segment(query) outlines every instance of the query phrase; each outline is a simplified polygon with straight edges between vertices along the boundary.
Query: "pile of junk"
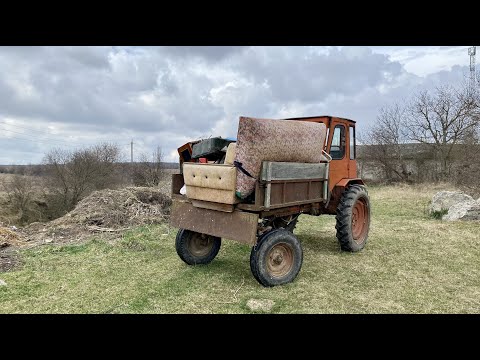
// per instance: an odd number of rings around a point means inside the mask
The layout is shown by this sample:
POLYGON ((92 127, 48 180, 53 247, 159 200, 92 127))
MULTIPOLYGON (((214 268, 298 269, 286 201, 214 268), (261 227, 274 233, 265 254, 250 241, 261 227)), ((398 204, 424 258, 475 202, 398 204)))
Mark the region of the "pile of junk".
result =
POLYGON ((189 142, 178 148, 181 176, 174 182, 181 185, 172 187, 173 193, 184 195, 192 201, 193 206, 211 208, 214 204, 223 204, 223 211, 232 211, 236 204, 259 202, 257 185, 267 187, 266 207, 269 208, 275 198, 270 199, 270 179, 273 171, 287 172, 291 183, 274 185, 274 188, 281 187, 287 198, 296 197, 289 202, 308 201, 312 199, 313 194, 318 194, 317 198, 325 200, 326 181, 330 157, 323 151, 326 135, 326 126, 322 123, 303 121, 288 121, 240 117, 236 138, 228 138, 216 137, 189 142), (295 179, 299 172, 307 171, 309 180, 302 179, 302 186, 295 179))
MULTIPOLYGON (((181 146, 178 150, 180 161, 180 166, 183 174, 184 163, 203 164, 226 164, 233 165, 234 161, 236 140, 235 138, 223 138, 219 136, 189 142, 181 146)), ((183 185, 179 193, 186 196, 186 185, 183 185)))

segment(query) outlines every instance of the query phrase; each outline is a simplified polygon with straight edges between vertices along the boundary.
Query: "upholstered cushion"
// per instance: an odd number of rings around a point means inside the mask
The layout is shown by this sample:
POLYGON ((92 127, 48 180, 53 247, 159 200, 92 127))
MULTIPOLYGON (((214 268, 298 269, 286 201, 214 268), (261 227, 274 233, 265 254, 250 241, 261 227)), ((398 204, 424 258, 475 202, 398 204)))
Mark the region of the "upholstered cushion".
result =
POLYGON ((222 164, 213 164, 191 163, 184 163, 183 169, 184 181, 187 186, 194 186, 208 188, 227 190, 235 190, 236 178, 236 169, 232 165, 222 164))
POLYGON ((240 201, 238 199, 235 195, 235 190, 225 190, 208 188, 202 187, 191 186, 186 186, 187 193, 187 197, 191 199, 200 200, 219 203, 226 204, 234 204, 240 201))
POLYGON ((237 170, 236 192, 239 197, 243 199, 252 193, 255 187, 255 182, 259 175, 263 161, 294 162, 315 163, 321 161, 326 134, 326 126, 322 123, 291 120, 277 120, 240 117, 237 138, 235 160, 242 164, 243 168, 249 172, 254 178, 250 178, 241 171, 237 170))
POLYGON ((191 163, 183 163, 183 174, 186 187, 186 194, 188 198, 206 201, 210 201, 227 204, 234 204, 236 201, 235 195, 236 181, 236 167, 226 164, 213 164, 191 163))
POLYGON ((236 143, 230 143, 227 148, 226 154, 224 162, 225 164, 229 164, 232 165, 234 161, 235 157, 235 155, 236 143))

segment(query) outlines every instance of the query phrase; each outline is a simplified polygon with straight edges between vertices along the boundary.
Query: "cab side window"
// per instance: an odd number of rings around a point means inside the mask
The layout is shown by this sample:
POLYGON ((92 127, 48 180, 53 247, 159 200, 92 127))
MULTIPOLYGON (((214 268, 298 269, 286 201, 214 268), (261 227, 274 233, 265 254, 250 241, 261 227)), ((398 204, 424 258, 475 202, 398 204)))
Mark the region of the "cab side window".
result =
POLYGON ((332 159, 341 159, 344 157, 345 153, 345 127, 342 125, 336 125, 334 129, 330 151, 330 156, 331 154, 332 159))
POLYGON ((355 149, 356 151, 355 136, 355 128, 351 126, 349 128, 350 146, 350 160, 354 160, 356 158, 355 149))

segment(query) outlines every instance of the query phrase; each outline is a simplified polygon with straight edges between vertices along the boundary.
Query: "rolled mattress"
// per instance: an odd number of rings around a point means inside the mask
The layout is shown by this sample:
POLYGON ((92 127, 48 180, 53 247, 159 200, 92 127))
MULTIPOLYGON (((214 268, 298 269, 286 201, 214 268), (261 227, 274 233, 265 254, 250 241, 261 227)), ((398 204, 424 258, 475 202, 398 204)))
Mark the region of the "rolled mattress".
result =
POLYGON ((248 176, 241 169, 237 169, 236 194, 239 198, 244 199, 254 191, 256 179, 260 176, 262 161, 296 162, 313 163, 320 162, 325 141, 326 133, 326 126, 322 123, 293 120, 283 120, 261 119, 245 117, 240 117, 237 137, 235 162, 253 177, 248 176))

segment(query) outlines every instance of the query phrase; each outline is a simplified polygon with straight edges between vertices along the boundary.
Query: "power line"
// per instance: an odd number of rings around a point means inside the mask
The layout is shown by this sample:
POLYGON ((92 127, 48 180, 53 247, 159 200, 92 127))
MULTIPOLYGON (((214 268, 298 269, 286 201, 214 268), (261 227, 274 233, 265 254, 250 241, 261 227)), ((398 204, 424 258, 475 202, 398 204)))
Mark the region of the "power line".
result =
MULTIPOLYGON (((25 133, 13 131, 14 130, 0 128, 0 130, 12 133, 19 135, 26 136, 33 141, 38 141, 46 143, 49 142, 55 142, 60 144, 61 145, 74 147, 85 146, 91 146, 99 143, 100 142, 107 142, 109 141, 101 140, 90 143, 79 143, 74 145, 70 142, 50 138, 42 137, 40 141, 36 136, 25 133)), ((118 144, 118 142, 116 141, 112 141, 110 142, 118 144)), ((130 145, 130 143, 129 143, 125 145, 130 145)))
POLYGON ((29 127, 21 126, 23 125, 14 124, 4 121, 0 121, 1 124, 4 124, 10 126, 27 130, 43 134, 54 135, 56 135, 49 132, 41 130, 35 129, 29 127))
MULTIPOLYGON (((41 130, 35 129, 21 125, 9 123, 5 121, 0 121, 0 124, 4 124, 5 125, 23 129, 35 132, 41 134, 52 135, 54 136, 58 134, 53 134, 53 133, 41 130)), ((116 142, 119 140, 114 140, 107 139, 101 141, 108 142, 116 142)))
POLYGON ((133 163, 133 143, 134 145, 133 140, 132 138, 130 145, 131 145, 131 163, 133 163))
POLYGON ((475 86, 476 75, 475 66, 475 60, 476 50, 476 46, 473 46, 468 49, 468 53, 470 57, 470 84, 471 90, 473 90, 475 86))
MULTIPOLYGON (((34 135, 30 135, 25 133, 17 132, 12 130, 6 129, 2 129, 0 130, 5 131, 13 133, 20 135, 29 137, 33 138, 33 140, 37 141, 37 139, 34 135)), ((67 146, 71 146, 71 143, 69 142, 64 141, 55 139, 47 138, 43 137, 41 141, 46 140, 53 142, 56 142, 66 144, 67 146)), ((80 145, 82 145, 81 143, 80 145)))
MULTIPOLYGON (((52 145, 50 141, 38 140, 39 139, 26 138, 15 136, 11 136, 13 137, 6 137, 2 139, 5 140, 17 140, 40 144, 45 145, 50 145, 67 147, 76 148, 82 147, 82 144, 75 145, 64 143, 66 144, 53 144, 52 145)), ((129 146, 132 144, 130 143, 126 144, 118 144, 121 146, 129 146)), ((87 145, 90 146, 92 145, 87 145)))
MULTIPOLYGON (((17 137, 11 136, 13 137, 2 138, 5 140, 16 140, 27 141, 32 143, 36 143, 52 145, 52 144, 49 142, 40 140, 36 140, 29 138, 23 138, 17 137)), ((53 145, 60 146, 65 146, 69 147, 78 148, 79 146, 80 145, 75 145, 61 144, 63 145, 57 144, 53 144, 53 145)))

